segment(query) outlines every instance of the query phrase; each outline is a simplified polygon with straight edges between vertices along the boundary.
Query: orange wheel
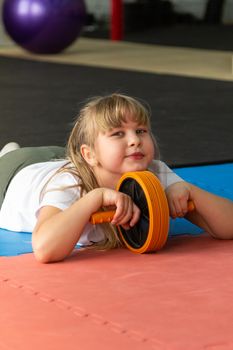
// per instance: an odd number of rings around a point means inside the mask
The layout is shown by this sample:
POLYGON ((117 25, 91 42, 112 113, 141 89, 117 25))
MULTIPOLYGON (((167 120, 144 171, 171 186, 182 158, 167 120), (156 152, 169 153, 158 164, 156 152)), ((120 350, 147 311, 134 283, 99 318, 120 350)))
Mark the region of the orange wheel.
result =
MULTIPOLYGON (((135 226, 128 230, 124 230, 122 227, 118 226, 118 229, 120 237, 128 249, 136 253, 142 253, 160 250, 165 244, 168 236, 169 224, 169 211, 167 199, 165 193, 161 184, 157 177, 152 173, 148 171, 142 171, 138 172, 129 172, 124 174, 119 181, 116 190, 123 192, 130 196, 134 202, 141 210, 141 215, 139 220, 135 226)), ((89 221, 93 224, 96 224, 106 222, 111 222, 116 211, 106 211, 93 213, 89 221)), ((193 202, 189 200, 188 205, 188 211, 196 210, 193 202)))
POLYGON ((148 171, 141 171, 139 172, 128 172, 122 176, 117 186, 117 190, 118 190, 127 194, 132 198, 134 202, 141 210, 141 217, 137 224, 132 228, 128 230, 124 230, 122 227, 118 226, 119 233, 122 240, 128 249, 136 253, 142 253, 159 250, 163 247, 167 240, 169 227, 169 209, 165 193, 159 180, 154 174, 148 171))

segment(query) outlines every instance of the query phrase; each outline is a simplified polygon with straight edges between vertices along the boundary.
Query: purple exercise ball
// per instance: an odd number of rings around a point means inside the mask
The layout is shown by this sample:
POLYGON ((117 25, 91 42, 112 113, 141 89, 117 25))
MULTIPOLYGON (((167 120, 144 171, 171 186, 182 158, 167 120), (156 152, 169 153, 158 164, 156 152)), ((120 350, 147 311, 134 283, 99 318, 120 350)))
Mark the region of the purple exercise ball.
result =
POLYGON ((79 35, 86 19, 86 9, 84 0, 6 0, 3 4, 3 22, 6 30, 9 35, 18 45, 31 52, 41 54, 50 54, 59 53, 70 45, 79 35))

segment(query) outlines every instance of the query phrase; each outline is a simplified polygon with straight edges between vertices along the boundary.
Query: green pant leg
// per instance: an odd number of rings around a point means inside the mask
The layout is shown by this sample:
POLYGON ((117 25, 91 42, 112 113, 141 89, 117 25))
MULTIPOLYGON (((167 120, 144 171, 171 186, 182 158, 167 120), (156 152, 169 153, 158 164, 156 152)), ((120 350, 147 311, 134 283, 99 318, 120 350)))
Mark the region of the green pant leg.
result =
POLYGON ((40 147, 28 147, 22 148, 9 152, 0 158, 0 209, 6 193, 6 192, 10 182, 13 178, 20 170, 29 165, 42 162, 50 161, 54 159, 65 159, 65 148, 57 146, 42 146, 40 147))

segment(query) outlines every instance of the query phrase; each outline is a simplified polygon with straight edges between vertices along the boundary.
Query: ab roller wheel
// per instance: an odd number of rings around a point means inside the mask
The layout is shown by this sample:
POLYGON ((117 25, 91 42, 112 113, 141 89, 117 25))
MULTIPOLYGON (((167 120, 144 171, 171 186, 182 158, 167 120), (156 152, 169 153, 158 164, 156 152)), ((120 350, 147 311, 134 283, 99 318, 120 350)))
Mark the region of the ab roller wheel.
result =
MULTIPOLYGON (((165 193, 159 180, 154 174, 148 171, 141 171, 139 172, 129 172, 123 175, 120 179, 116 189, 117 190, 129 195, 141 211, 140 219, 134 227, 128 230, 124 230, 122 227, 118 226, 118 229, 120 237, 128 249, 136 253, 142 253, 160 250, 166 242, 169 228, 169 209, 165 193)), ((114 216, 114 212, 99 212, 92 215, 91 219, 91 223, 95 224, 103 222, 110 222, 114 216)))

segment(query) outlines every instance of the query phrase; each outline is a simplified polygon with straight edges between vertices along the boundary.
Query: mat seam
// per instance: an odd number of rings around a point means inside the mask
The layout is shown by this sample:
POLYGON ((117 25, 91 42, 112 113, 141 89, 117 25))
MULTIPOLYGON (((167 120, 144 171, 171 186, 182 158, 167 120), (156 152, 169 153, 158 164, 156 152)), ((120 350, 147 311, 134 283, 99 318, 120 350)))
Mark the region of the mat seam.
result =
POLYGON ((139 332, 132 329, 128 329, 117 323, 106 319, 100 315, 94 313, 88 312, 83 308, 78 306, 74 306, 67 301, 63 299, 58 298, 54 298, 49 294, 45 293, 41 293, 31 286, 22 284, 14 279, 8 278, 1 275, 0 278, 0 282, 7 284, 11 288, 22 290, 24 293, 28 293, 38 298, 40 301, 53 304, 60 309, 72 312, 72 314, 80 318, 90 319, 89 320, 97 325, 106 327, 113 332, 127 337, 142 344, 151 346, 150 348, 154 350, 167 350, 167 346, 159 341, 149 337, 145 337, 139 332))

